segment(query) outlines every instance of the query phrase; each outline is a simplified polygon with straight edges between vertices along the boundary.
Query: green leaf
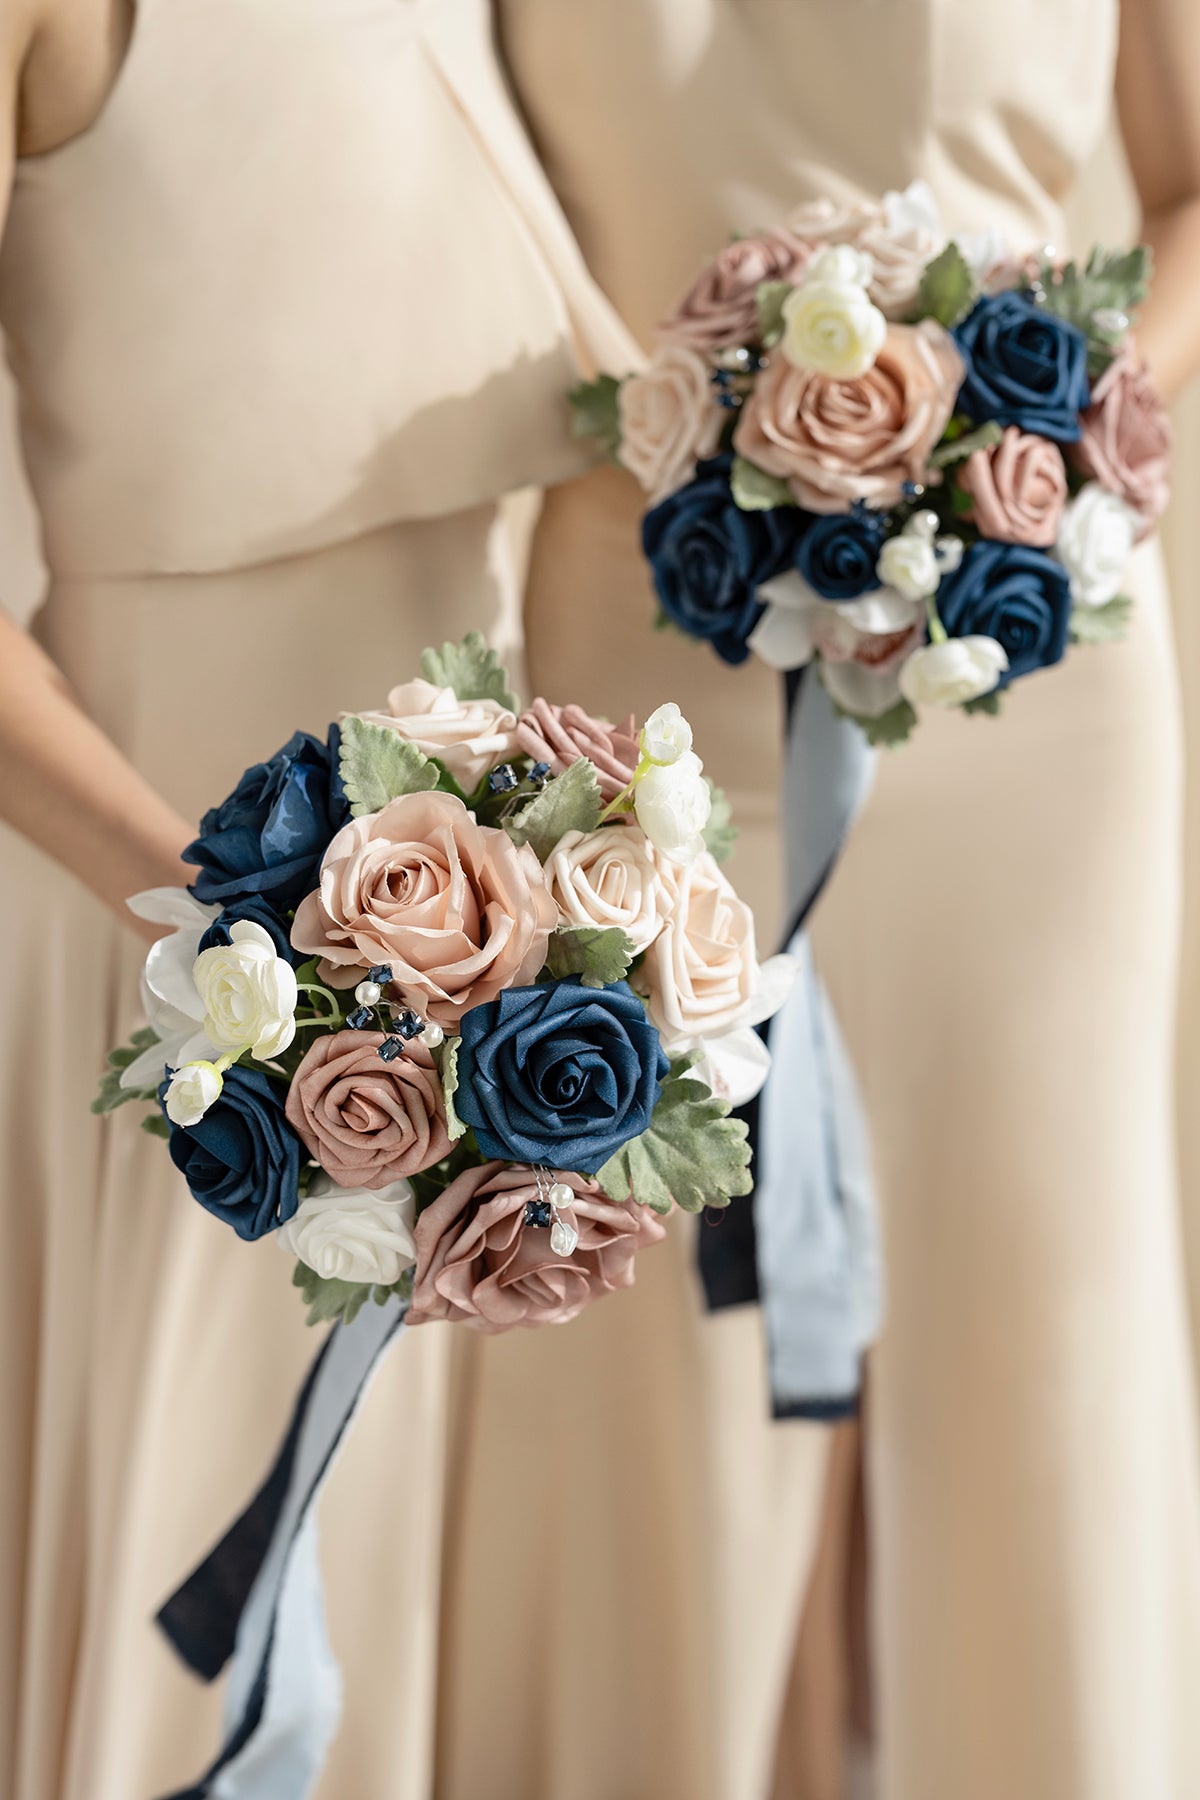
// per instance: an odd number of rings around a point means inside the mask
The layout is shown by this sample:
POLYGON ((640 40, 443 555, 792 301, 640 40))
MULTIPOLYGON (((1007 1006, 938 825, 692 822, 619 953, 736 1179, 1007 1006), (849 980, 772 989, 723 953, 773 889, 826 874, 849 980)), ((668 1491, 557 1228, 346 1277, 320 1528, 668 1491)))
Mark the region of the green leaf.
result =
POLYGON ((760 283, 756 291, 756 297, 759 337, 763 346, 769 348, 779 342, 784 333, 783 305, 792 290, 792 284, 785 281, 773 280, 760 283))
POLYGON ((607 456, 616 459, 619 450, 621 437, 618 403, 621 382, 611 375, 603 374, 594 381, 582 383, 569 392, 568 399, 572 409, 571 433, 576 439, 591 438, 597 440, 607 456))
POLYGON ((580 758, 560 775, 549 781, 539 794, 506 823, 506 829, 517 844, 530 844, 543 864, 565 833, 572 830, 588 833, 599 826, 602 810, 602 798, 594 765, 587 758, 580 758))
POLYGON ((148 1134, 168 1141, 171 1134, 169 1124, 165 1117, 159 1111, 145 1116, 140 1122, 140 1128, 148 1134))
POLYGON ((549 938, 545 968, 556 981, 577 976, 585 987, 602 988, 625 979, 635 954, 634 945, 621 929, 593 926, 576 926, 559 929, 549 938))
POLYGON ((1088 340, 1089 353, 1088 372, 1094 379, 1108 366, 1124 338, 1124 328, 1115 331, 1103 322, 1097 323, 1096 314, 1117 313, 1130 317, 1147 297, 1153 266, 1153 252, 1144 244, 1123 252, 1110 252, 1096 245, 1082 270, 1073 260, 1060 271, 1047 261, 1040 266, 1039 277, 1045 308, 1079 329, 1088 340))
POLYGON ((497 654, 479 631, 471 631, 459 643, 445 642, 439 650, 430 647, 422 653, 421 665, 424 678, 436 686, 451 688, 459 699, 465 701, 488 699, 515 713, 520 710, 519 701, 509 687, 507 674, 497 654))
POLYGON ((738 833, 732 822, 732 807, 725 792, 710 779, 705 777, 711 796, 711 811, 703 833, 705 846, 719 864, 727 861, 733 851, 738 833))
POLYGON ((441 1075, 448 1135, 452 1143, 463 1137, 468 1128, 458 1115, 454 1103, 454 1097, 458 1087, 458 1053, 461 1042, 461 1037, 452 1037, 445 1040, 441 1062, 441 1075))
POLYGON ((906 741, 917 722, 917 714, 908 701, 902 699, 886 713, 876 718, 857 718, 869 745, 887 747, 898 745, 906 741))
POLYGON ((348 717, 341 727, 340 769, 351 811, 355 817, 377 812, 392 799, 414 793, 429 791, 438 785, 439 769, 437 764, 423 755, 417 747, 390 728, 356 717, 348 717))
POLYGON ((745 1122, 731 1117, 728 1103, 715 1097, 703 1082, 690 1077, 691 1057, 673 1063, 647 1131, 624 1146, 600 1171, 596 1179, 611 1199, 623 1201, 633 1198, 659 1212, 669 1211, 672 1201, 684 1211, 697 1212, 707 1206, 721 1207, 751 1189, 751 1154, 745 1122))
POLYGON ((916 303, 916 314, 919 319, 933 318, 949 330, 959 324, 971 310, 977 297, 976 282, 971 270, 957 245, 952 240, 924 269, 919 286, 916 303))
POLYGON ((963 712, 970 715, 981 714, 997 716, 1001 713, 1002 697, 1000 689, 993 690, 964 703, 962 707, 963 712))
POLYGON ((977 450, 989 448, 1000 443, 1004 437, 1002 428, 997 421, 987 421, 974 430, 938 445, 929 458, 931 468, 942 468, 968 457, 977 450))
POLYGON ((730 475, 732 498, 741 510, 754 511, 771 510, 781 506, 795 506, 796 502, 787 482, 764 471, 743 457, 735 455, 730 475))
POLYGON ((157 1098, 157 1086, 150 1088, 125 1088, 120 1085, 121 1074, 144 1052, 160 1041, 156 1032, 148 1026, 137 1029, 126 1044, 113 1049, 106 1058, 107 1067, 100 1078, 97 1095, 90 1104, 92 1114, 103 1115, 132 1100, 149 1101, 157 1098))
POLYGON ((310 1325, 339 1320, 347 1325, 351 1324, 363 1306, 372 1300, 381 1305, 394 1295, 407 1299, 411 1297, 412 1275, 406 1271, 394 1285, 362 1284, 323 1278, 299 1260, 293 1272, 292 1283, 300 1289, 309 1308, 306 1322, 310 1325))
POLYGON ((1127 596, 1117 596, 1105 605, 1098 607, 1076 606, 1071 613, 1070 632, 1073 641, 1080 644, 1101 644, 1119 640, 1125 636, 1129 626, 1134 602, 1127 596))

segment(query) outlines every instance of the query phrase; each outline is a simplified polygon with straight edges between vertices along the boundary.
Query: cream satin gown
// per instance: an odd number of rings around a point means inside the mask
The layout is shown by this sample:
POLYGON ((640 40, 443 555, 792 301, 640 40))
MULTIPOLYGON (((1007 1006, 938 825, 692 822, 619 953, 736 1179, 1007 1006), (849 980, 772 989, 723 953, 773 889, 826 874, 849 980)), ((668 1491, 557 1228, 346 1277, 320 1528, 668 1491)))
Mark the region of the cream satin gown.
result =
MULTIPOLYGON (((479 625, 512 646, 515 605, 496 496, 580 470, 562 398, 584 352, 604 364, 628 353, 583 268, 495 73, 484 5, 472 0, 140 0, 129 57, 98 123, 65 149, 20 163, 0 270, 0 314, 20 392, 23 442, 52 578, 34 628, 99 723, 189 819, 300 726, 321 732, 340 709, 375 703, 427 643, 479 625)), ((781 1442, 764 1423, 758 1334, 745 1322, 702 1327, 682 1237, 638 1287, 582 1325, 573 1392, 516 1385, 489 1347, 432 1327, 401 1343, 372 1390, 321 1509, 332 1635, 346 1678, 346 1720, 320 1791, 324 1800, 521 1799, 735 1793, 722 1771, 765 1765, 806 1545, 822 1467, 818 1433, 781 1442)), ((179 1669, 150 1623, 154 1609, 240 1508, 264 1471, 317 1338, 304 1327, 287 1261, 269 1241, 248 1249, 193 1203, 127 1109, 104 1124, 87 1113, 103 1054, 136 1020, 139 947, 79 886, 7 833, 0 840, 0 1795, 5 1800, 150 1800, 197 1777, 217 1745, 217 1698, 179 1669)))
MULTIPOLYGON (((1165 594, 1154 549, 1138 554, 1136 626, 1122 647, 1073 653, 1066 667, 1018 685, 1000 719, 929 717, 907 748, 881 758, 876 789, 820 910, 816 946, 861 1074, 873 1129, 890 1264, 890 1321, 872 1364, 869 1426, 884 1800, 1191 1800, 1200 1790, 1200 1494, 1182 1279, 1172 1125, 1172 1039, 1180 881, 1180 723, 1165 594)), ((709 252, 820 194, 852 198, 928 178, 952 227, 1002 226, 1020 246, 1062 242, 1061 200, 1101 130, 1111 95, 1118 9, 1108 0, 613 0, 603 7, 502 0, 502 46, 534 138, 594 275, 643 341, 709 252)), ((774 892, 779 684, 760 666, 730 672, 702 650, 648 629, 653 607, 637 541, 638 494, 632 479, 605 471, 550 495, 536 545, 526 620, 535 682, 610 707, 626 689, 617 660, 637 646, 640 705, 670 685, 751 831, 739 878, 758 882, 764 913, 774 892)))

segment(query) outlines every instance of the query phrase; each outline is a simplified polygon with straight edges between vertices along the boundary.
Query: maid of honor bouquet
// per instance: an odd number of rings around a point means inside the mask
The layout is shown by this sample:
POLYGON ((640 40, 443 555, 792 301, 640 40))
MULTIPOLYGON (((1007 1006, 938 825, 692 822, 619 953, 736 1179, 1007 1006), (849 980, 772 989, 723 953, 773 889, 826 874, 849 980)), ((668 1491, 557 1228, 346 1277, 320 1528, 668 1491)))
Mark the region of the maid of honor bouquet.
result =
POLYGON ((456 1319, 487 1332, 570 1319, 597 1295, 633 1282, 635 1252, 664 1236, 659 1214, 722 1205, 750 1188, 746 1126, 728 1114, 761 1087, 770 1059, 753 1028, 782 1004, 793 974, 785 956, 758 963, 752 916, 718 866, 733 844, 728 805, 707 780, 678 706, 614 726, 541 698, 522 711, 495 656, 476 634, 423 656, 423 677, 393 689, 385 711, 344 717, 323 740, 300 732, 207 814, 185 858, 199 869, 192 888, 154 890, 129 902, 137 915, 173 928, 150 948, 142 984, 148 1024, 111 1056, 95 1111, 141 1100, 196 1201, 248 1241, 271 1235, 292 1255, 311 1321, 353 1318, 365 1302, 402 1298, 410 1324, 456 1319))
POLYGON ((1167 416, 1130 337, 1131 316, 1147 292, 1151 254, 1145 247, 1061 264, 1051 250, 1020 260, 993 234, 947 236, 930 189, 920 182, 873 205, 809 204, 781 228, 733 240, 704 270, 658 330, 658 344, 644 372, 587 383, 572 393, 577 434, 596 437, 648 494, 642 541, 665 619, 737 664, 752 651, 781 670, 814 663, 837 709, 859 721, 871 742, 901 742, 928 705, 995 713, 1010 682, 1061 660, 1069 643, 1098 643, 1121 635, 1131 607, 1120 588, 1133 544, 1152 530, 1168 500, 1170 449, 1167 416))

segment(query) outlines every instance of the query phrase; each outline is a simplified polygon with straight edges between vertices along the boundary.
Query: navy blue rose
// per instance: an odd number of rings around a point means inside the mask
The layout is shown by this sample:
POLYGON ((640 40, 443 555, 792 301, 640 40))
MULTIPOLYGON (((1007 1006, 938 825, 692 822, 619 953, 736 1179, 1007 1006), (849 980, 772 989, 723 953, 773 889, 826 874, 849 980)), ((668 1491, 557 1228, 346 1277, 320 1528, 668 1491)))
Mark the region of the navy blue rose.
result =
POLYGON ((733 501, 730 483, 731 456, 725 455, 700 463, 695 479, 645 514, 642 531, 643 549, 650 564, 656 591, 666 615, 688 635, 708 641, 721 658, 732 665, 747 660, 747 640, 766 608, 757 599, 757 588, 789 567, 806 517, 798 508, 786 506, 760 511, 744 511, 733 501))
POLYGON ((646 1131, 669 1066, 643 1003, 623 981, 596 990, 574 980, 504 990, 496 1000, 468 1011, 462 1018, 455 1106, 461 1118, 472 1126, 484 1156, 594 1174, 628 1141, 646 1131))
POLYGON ((291 944, 288 925, 262 895, 251 895, 230 902, 210 925, 199 940, 198 952, 220 946, 226 946, 232 941, 230 927, 238 921, 250 921, 264 928, 272 939, 277 955, 297 966, 304 960, 306 953, 296 951, 291 944))
POLYGON ((968 368, 956 406, 976 422, 992 420, 1062 442, 1074 442, 1081 436, 1080 413, 1088 405, 1087 340, 1082 332, 1017 290, 982 299, 953 334, 968 368))
POLYGON ((937 595, 937 608, 945 629, 953 637, 984 635, 999 641, 1008 656, 1009 666, 999 685, 1060 661, 1066 647, 1071 609, 1070 580, 1063 566, 1042 550, 984 540, 969 548, 957 573, 943 580, 937 595))
POLYGON ((795 554, 795 566, 814 591, 829 602, 850 602, 881 586, 876 568, 885 533, 884 525, 879 515, 862 508, 853 513, 828 515, 814 519, 801 540, 795 554))
POLYGON ((269 761, 248 768, 231 795, 204 816, 197 839, 182 853, 185 861, 199 865, 201 871, 190 890, 198 900, 227 906, 250 896, 263 895, 278 914, 289 909, 317 885, 320 862, 333 835, 351 817, 338 766, 339 730, 332 726, 328 745, 307 733, 298 732, 269 761))
MULTIPOLYGON (((222 1094, 197 1123, 186 1128, 171 1124, 169 1151, 195 1199, 245 1240, 255 1240, 288 1221, 298 1209, 298 1173, 307 1153, 285 1117, 286 1085, 256 1071, 234 1066, 225 1072, 222 1094)), ((165 1080, 158 1090, 161 1106, 169 1083, 165 1080)))

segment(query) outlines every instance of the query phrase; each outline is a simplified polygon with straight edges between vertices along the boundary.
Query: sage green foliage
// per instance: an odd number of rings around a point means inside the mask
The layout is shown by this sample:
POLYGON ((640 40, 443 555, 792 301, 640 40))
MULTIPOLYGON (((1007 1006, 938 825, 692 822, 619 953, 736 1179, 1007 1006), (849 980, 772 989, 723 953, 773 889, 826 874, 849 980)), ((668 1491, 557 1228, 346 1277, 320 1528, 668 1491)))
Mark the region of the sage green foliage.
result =
POLYGON ((876 718, 865 718, 843 713, 843 716, 853 717, 860 726, 869 744, 878 747, 889 747, 906 742, 917 722, 917 713, 907 700, 901 699, 889 711, 876 718))
POLYGON ((961 709, 968 714, 984 714, 997 717, 1001 712, 1002 695, 999 689, 994 690, 964 703, 961 709))
POLYGON ((731 1198, 751 1191, 750 1152, 746 1122, 730 1117, 730 1106, 688 1073, 696 1058, 689 1056, 673 1062, 647 1131, 624 1146, 601 1169, 596 1179, 611 1200, 626 1201, 633 1196, 659 1213, 669 1212, 672 1202, 687 1213, 727 1205, 731 1198))
POLYGON ((572 409, 572 434, 576 439, 589 438, 597 440, 607 456, 617 460, 621 437, 618 407, 618 397, 621 384, 617 378, 605 373, 593 381, 581 383, 569 392, 568 399, 572 409))
POLYGON ((733 814, 731 804, 725 792, 706 776, 712 804, 709 818, 702 835, 707 849, 719 864, 727 861, 734 849, 738 833, 732 822, 733 814))
POLYGON ((145 1116, 140 1122, 140 1128, 149 1135, 165 1140, 169 1140, 171 1133, 171 1128, 167 1120, 160 1111, 156 1111, 145 1116))
POLYGON ((1046 309, 1075 326, 1087 337, 1089 346, 1088 371, 1093 378, 1101 374, 1111 361, 1124 335, 1120 332, 1113 333, 1096 324, 1095 313, 1109 311, 1132 315, 1146 298, 1153 270, 1153 252, 1144 244, 1122 252, 1111 252, 1096 245, 1082 269, 1073 259, 1059 272, 1049 261, 1042 264, 1038 274, 1046 309))
POLYGON ((764 348, 770 348, 780 341, 784 333, 783 305, 792 289, 792 284, 778 279, 760 283, 756 291, 759 338, 764 348))
POLYGON ((368 1300, 383 1306, 394 1294, 410 1300, 412 1291, 412 1272, 405 1272, 394 1285, 358 1284, 340 1280, 322 1278, 305 1264, 298 1261, 294 1270, 292 1281, 301 1291, 308 1308, 307 1323, 311 1325, 338 1320, 349 1326, 368 1300))
POLYGON ((450 687, 461 701, 492 700, 512 712, 520 711, 520 702, 509 687, 509 678, 497 654, 479 631, 471 631, 459 643, 445 642, 439 651, 430 647, 423 652, 421 665, 424 678, 436 687, 450 687))
POLYGON ((378 811, 392 799, 437 788, 439 781, 439 765, 422 754, 415 746, 392 729, 358 717, 344 720, 341 732, 340 769, 352 816, 358 817, 378 811))
POLYGON ((560 929, 551 936, 548 943, 545 970, 556 981, 576 976, 585 987, 602 988, 625 979, 635 954, 634 945, 620 929, 595 926, 574 926, 560 929))
POLYGON ((103 1115, 130 1101, 137 1100, 144 1102, 157 1099, 157 1087, 141 1089, 123 1088, 120 1084, 121 1074, 144 1052, 160 1041, 156 1032, 150 1027, 141 1027, 133 1033, 128 1043, 109 1052, 96 1096, 91 1103, 90 1109, 93 1114, 103 1115))
POLYGON ((441 1061, 441 1075, 448 1136, 453 1143, 465 1135, 468 1126, 458 1116, 454 1103, 454 1096, 458 1087, 458 1053, 462 1038, 455 1036, 444 1040, 441 1061))
POLYGON ((586 833, 599 827, 603 807, 601 793, 594 765, 587 758, 580 758, 561 774, 548 782, 538 795, 507 821, 506 828, 517 845, 529 844, 544 864, 564 833, 573 830, 586 833))
POLYGON ((730 479, 733 500, 740 509, 749 511, 770 510, 782 506, 796 506, 795 499, 786 481, 762 470, 742 456, 734 456, 730 479))
POLYGON ((978 296, 977 284, 970 267, 956 244, 952 240, 924 269, 918 289, 915 310, 917 319, 933 318, 950 331, 970 313, 978 296))
POLYGON ((1070 634, 1073 642, 1081 644, 1100 644, 1120 640, 1127 633, 1134 602, 1127 596, 1117 596, 1102 607, 1079 606, 1073 609, 1070 621, 1070 634))
POLYGON ((989 448, 1000 443, 1003 438, 1003 429, 995 420, 986 422, 975 429, 952 437, 948 437, 932 452, 929 460, 932 467, 942 468, 968 457, 977 450, 989 448))

